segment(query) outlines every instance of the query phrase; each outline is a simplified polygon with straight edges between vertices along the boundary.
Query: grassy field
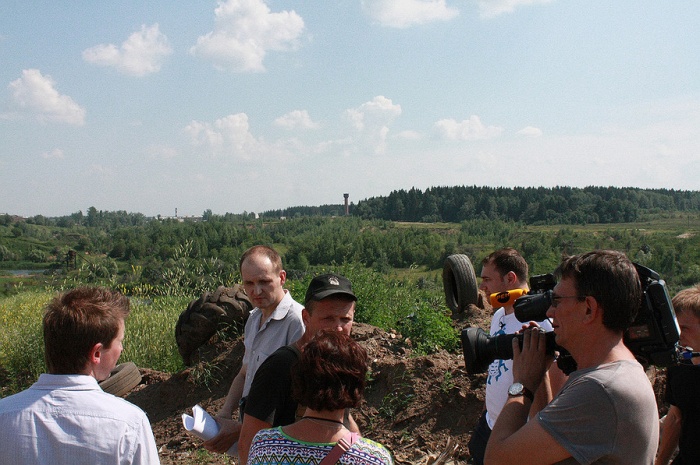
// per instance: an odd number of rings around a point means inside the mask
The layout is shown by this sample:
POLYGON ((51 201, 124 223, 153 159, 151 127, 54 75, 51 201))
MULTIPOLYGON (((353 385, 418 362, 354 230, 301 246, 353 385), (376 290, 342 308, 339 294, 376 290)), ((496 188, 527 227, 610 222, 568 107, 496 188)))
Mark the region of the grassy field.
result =
MULTIPOLYGON (((36 380, 45 369, 41 328, 42 309, 55 294, 54 292, 33 290, 0 299, 0 367, 6 371, 7 379, 2 388, 0 398, 25 388, 36 380)), ((179 315, 187 306, 190 299, 179 297, 158 297, 150 300, 132 299, 132 311, 126 322, 126 336, 124 342, 124 350, 120 362, 132 361, 139 366, 172 373, 184 368, 175 343, 174 333, 175 323, 179 315)))

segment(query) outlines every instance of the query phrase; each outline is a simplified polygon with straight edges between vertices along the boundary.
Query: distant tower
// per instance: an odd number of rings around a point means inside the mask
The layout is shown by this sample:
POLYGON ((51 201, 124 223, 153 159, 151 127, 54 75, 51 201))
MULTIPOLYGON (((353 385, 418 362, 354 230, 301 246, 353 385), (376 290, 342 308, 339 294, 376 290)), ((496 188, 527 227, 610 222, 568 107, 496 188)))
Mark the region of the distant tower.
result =
POLYGON ((178 216, 178 212, 176 207, 175 209, 175 218, 179 217, 178 216))
POLYGON ((343 194, 344 198, 345 214, 347 217, 349 214, 349 209, 348 200, 349 196, 348 192, 343 194))

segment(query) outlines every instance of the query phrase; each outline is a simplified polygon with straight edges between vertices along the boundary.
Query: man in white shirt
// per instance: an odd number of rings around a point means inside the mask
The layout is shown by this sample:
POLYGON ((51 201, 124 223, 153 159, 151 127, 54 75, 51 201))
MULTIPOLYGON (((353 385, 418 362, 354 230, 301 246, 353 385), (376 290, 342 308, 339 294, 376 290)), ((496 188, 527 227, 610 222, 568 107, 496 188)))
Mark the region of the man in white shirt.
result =
MULTIPOLYGON (((255 307, 251 312, 246 323, 244 338, 245 351, 240 371, 233 380, 224 404, 215 417, 220 429, 218 435, 202 444, 206 449, 221 453, 229 451, 238 440, 242 422, 242 414, 237 421, 232 418, 234 411, 241 411, 258 367, 275 351, 298 340, 304 334, 304 325, 302 317, 302 305, 295 301, 284 287, 286 280, 286 273, 282 267, 281 256, 273 249, 266 246, 258 245, 247 250, 240 259, 240 269, 244 289, 255 307)), ((230 453, 237 454, 237 447, 230 453)))
POLYGON ((124 321, 130 310, 129 300, 120 293, 97 287, 81 287, 54 298, 47 306, 43 319, 44 346, 48 374, 42 374, 37 382, 27 390, 0 400, 0 463, 21 465, 106 464, 159 464, 159 459, 155 442, 149 421, 144 412, 133 404, 102 391, 98 382, 109 377, 121 354, 125 328, 124 321))
MULTIPOLYGON (((485 409, 473 431, 468 445, 474 465, 482 465, 486 446, 491 432, 502 409, 508 398, 508 388, 513 383, 512 360, 504 360, 496 359, 489 365, 485 396, 485 409)), ((529 292, 528 279, 529 267, 524 258, 514 248, 503 248, 493 252, 482 261, 481 280, 480 289, 488 295, 519 289, 529 292)), ((517 320, 512 302, 496 310, 492 318, 489 336, 497 336, 503 334, 512 334, 522 329, 523 323, 517 320)), ((548 373, 541 388, 536 394, 533 413, 539 410, 552 399, 552 389, 548 373)), ((554 364, 552 371, 555 389, 563 384, 565 376, 554 364)), ((539 325, 548 331, 553 330, 550 322, 546 320, 539 325)))

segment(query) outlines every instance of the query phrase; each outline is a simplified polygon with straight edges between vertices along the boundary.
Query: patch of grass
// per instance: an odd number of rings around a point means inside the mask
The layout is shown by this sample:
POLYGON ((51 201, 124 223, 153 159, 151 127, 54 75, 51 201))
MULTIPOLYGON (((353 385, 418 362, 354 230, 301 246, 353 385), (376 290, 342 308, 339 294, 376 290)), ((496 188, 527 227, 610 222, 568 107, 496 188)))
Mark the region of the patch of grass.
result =
MULTIPOLYGON (((45 371, 43 340, 41 325, 43 308, 56 293, 49 291, 32 290, 8 297, 0 298, 0 366, 8 373, 9 385, 3 387, 2 397, 12 394, 28 387, 45 371)), ((131 313, 126 322, 126 333, 124 343, 124 351, 120 359, 120 363, 131 361, 138 366, 171 373, 182 370, 184 365, 177 350, 174 334, 175 324, 179 315, 187 306, 190 299, 185 297, 158 297, 151 300, 132 299, 131 313)))
POLYGON ((54 296, 49 292, 31 291, 0 299, 0 366, 7 371, 8 385, 4 386, 1 393, 3 397, 23 389, 32 384, 45 369, 43 342, 41 323, 43 307, 54 296))

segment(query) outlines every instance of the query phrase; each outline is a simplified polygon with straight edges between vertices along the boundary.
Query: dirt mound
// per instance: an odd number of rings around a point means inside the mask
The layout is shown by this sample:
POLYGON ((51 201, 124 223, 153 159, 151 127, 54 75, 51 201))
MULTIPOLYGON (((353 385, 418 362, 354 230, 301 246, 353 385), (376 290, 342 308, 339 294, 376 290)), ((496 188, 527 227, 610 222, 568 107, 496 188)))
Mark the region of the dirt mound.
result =
MULTIPOLYGON (((451 459, 458 463, 468 463, 467 444, 471 430, 483 410, 485 374, 471 376, 466 373, 462 354, 442 351, 428 356, 414 356, 410 342, 397 333, 383 331, 375 327, 356 323, 353 328, 353 336, 368 352, 371 362, 371 378, 361 407, 353 412, 364 436, 379 441, 392 451, 397 463, 427 463, 431 455, 436 456, 448 448, 448 440, 456 444, 456 451, 451 459)), ((202 453, 201 440, 188 435, 182 426, 181 415, 198 403, 214 414, 222 405, 233 377, 239 371, 244 350, 241 338, 225 342, 216 342, 210 362, 198 364, 172 376, 142 368, 143 382, 126 398, 146 411, 151 421, 163 464, 200 463, 226 464, 231 462, 224 456, 211 456, 202 453)), ((489 311, 472 308, 469 318, 455 321, 456 326, 485 326, 490 318, 489 311)), ((664 372, 653 371, 650 375, 658 395, 662 396, 664 372)))

